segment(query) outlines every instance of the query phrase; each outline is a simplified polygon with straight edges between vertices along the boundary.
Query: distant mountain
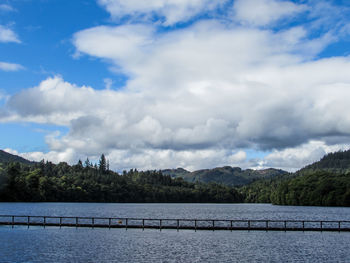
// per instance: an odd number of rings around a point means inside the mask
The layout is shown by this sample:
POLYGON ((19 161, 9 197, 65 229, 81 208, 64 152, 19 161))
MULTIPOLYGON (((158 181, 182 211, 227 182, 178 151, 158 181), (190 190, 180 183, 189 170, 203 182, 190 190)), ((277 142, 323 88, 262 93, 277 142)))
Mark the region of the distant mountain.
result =
POLYGON ((186 178, 184 177, 192 172, 190 172, 182 168, 177 168, 175 169, 166 169, 162 170, 162 172, 164 175, 168 175, 172 177, 172 178, 176 178, 181 177, 186 178))
POLYGON ((299 170, 296 174, 299 175, 305 175, 316 172, 317 171, 322 171, 339 174, 346 174, 350 172, 350 150, 346 150, 348 151, 340 151, 332 153, 330 153, 326 155, 317 162, 314 163, 309 165, 299 170))
POLYGON ((274 169, 272 168, 260 170, 256 170, 250 169, 242 170, 241 168, 237 167, 223 166, 225 167, 221 167, 210 169, 199 170, 192 172, 190 172, 182 168, 162 170, 163 174, 169 175, 174 178, 181 177, 185 180, 189 182, 196 182, 211 183, 209 182, 219 183, 232 186, 237 186, 246 185, 258 179, 269 178, 274 177, 278 175, 288 174, 287 172, 279 169, 274 169))
POLYGON ((2 150, 0 150, 0 163, 17 162, 25 164, 32 164, 35 162, 32 162, 23 158, 19 156, 8 153, 2 150))

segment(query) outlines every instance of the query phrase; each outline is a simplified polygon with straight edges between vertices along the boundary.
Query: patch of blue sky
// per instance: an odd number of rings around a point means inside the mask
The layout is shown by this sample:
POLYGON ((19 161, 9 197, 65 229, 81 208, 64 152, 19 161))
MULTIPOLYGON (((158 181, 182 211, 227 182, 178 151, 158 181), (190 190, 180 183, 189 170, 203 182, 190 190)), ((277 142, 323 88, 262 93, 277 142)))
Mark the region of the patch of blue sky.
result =
POLYGON ((6 103, 6 98, 4 92, 3 93, 0 89, 0 107, 3 107, 6 103))
POLYGON ((1 136, 0 137, 0 149, 9 148, 14 149, 20 152, 32 152, 37 151, 44 152, 48 152, 49 150, 48 146, 45 141, 45 136, 50 134, 59 132, 59 136, 63 136, 68 133, 68 128, 61 126, 47 125, 43 124, 27 123, 0 123, 1 136))
POLYGON ((328 58, 342 56, 349 56, 350 54, 350 38, 344 41, 333 43, 328 46, 320 53, 318 57, 321 58, 328 58))
POLYGON ((13 94, 23 89, 38 85, 41 81, 49 76, 58 75, 63 76, 65 80, 80 86, 84 85, 92 87, 96 89, 104 89, 105 85, 103 79, 108 78, 113 80, 113 88, 119 88, 124 86, 128 78, 122 74, 116 74, 110 71, 103 61, 86 56, 82 56, 77 59, 74 59, 75 50, 72 44, 72 36, 78 31, 90 27, 108 23, 109 15, 93 1, 80 1, 53 0, 49 1, 19 1, 13 2, 13 7, 18 11, 12 12, 11 17, 2 22, 5 24, 15 21, 15 24, 11 27, 17 34, 22 43, 5 43, 0 45, 0 61, 15 63, 22 65, 26 68, 17 72, 0 72, 0 76, 7 94, 13 94))
POLYGON ((247 160, 258 159, 262 159, 266 156, 272 152, 268 151, 260 151, 252 149, 244 149, 245 153, 246 151, 247 156, 247 160))
MULTIPOLYGON (((232 23, 232 14, 233 16, 232 10, 233 0, 225 1, 222 5, 218 5, 215 9, 208 11, 199 13, 196 15, 187 20, 181 21, 170 25, 158 24, 163 26, 161 26, 157 27, 157 32, 162 33, 175 30, 182 29, 186 28, 195 23, 202 20, 218 19, 222 21, 228 20, 232 23)), ((156 21, 165 22, 165 18, 163 17, 158 16, 154 15, 153 20, 154 24, 158 22, 156 21)))

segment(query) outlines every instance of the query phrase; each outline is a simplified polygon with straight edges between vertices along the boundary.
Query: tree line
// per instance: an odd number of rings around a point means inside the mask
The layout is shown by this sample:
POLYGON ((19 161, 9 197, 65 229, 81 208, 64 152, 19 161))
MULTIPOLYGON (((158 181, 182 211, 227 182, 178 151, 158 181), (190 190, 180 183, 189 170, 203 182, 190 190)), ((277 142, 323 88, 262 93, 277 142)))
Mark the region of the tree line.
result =
POLYGON ((88 158, 84 163, 79 160, 77 164, 72 165, 62 162, 57 165, 47 161, 42 161, 38 163, 29 163, 12 162, 0 163, 0 201, 18 202, 22 201, 41 202, 171 202, 208 203, 270 203, 278 205, 303 205, 326 206, 350 206, 350 173, 346 172, 350 162, 350 155, 340 151, 339 156, 332 154, 323 158, 320 162, 308 166, 294 174, 283 174, 255 181, 242 187, 235 187, 214 183, 190 183, 180 177, 174 178, 159 171, 139 171, 132 169, 120 174, 109 169, 109 161, 102 154, 98 164, 93 164, 88 158))
POLYGON ((294 174, 287 176, 266 180, 260 180, 241 188, 240 191, 243 197, 246 202, 261 203, 271 203, 277 205, 293 205, 316 206, 350 206, 350 174, 339 174, 326 171, 316 170, 312 172, 309 169, 306 175, 294 174))
POLYGON ((135 168, 120 174, 110 170, 108 161, 103 154, 97 164, 94 164, 87 159, 84 163, 80 161, 75 165, 71 166, 64 162, 59 163, 57 165, 47 161, 43 161, 30 165, 17 162, 4 163, 0 164, 0 201, 21 202, 21 201, 42 202, 189 202, 194 203, 198 202, 202 203, 206 202, 213 203, 230 203, 243 202, 242 195, 234 188, 218 184, 211 184, 189 183, 180 178, 173 179, 168 175, 163 175, 161 171, 137 171, 135 168))

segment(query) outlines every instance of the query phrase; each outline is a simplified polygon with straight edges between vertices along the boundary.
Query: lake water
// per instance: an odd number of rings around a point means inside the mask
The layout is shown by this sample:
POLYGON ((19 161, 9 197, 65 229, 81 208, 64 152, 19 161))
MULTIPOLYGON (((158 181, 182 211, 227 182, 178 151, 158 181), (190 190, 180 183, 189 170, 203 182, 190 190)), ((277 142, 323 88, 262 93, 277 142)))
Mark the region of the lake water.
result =
MULTIPOLYGON (((350 262, 350 233, 326 232, 232 231, 212 231, 170 230, 112 229, 67 228, 45 227, 15 227, 1 226, 0 231, 0 262, 350 262)), ((350 208, 312 207, 274 206, 267 204, 107 204, 85 203, 0 203, 0 214, 31 215, 76 216, 125 217, 154 218, 251 219, 291 220, 295 219, 314 220, 350 220, 350 208)))

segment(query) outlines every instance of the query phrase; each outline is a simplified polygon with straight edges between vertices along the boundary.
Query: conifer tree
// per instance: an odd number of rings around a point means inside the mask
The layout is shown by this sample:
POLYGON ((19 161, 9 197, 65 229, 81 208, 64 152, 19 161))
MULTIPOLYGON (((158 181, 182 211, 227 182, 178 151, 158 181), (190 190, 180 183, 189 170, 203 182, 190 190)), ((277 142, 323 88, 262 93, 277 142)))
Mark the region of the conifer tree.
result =
POLYGON ((105 173, 107 170, 107 164, 106 159, 104 154, 102 154, 99 161, 99 170, 101 173, 105 173))

